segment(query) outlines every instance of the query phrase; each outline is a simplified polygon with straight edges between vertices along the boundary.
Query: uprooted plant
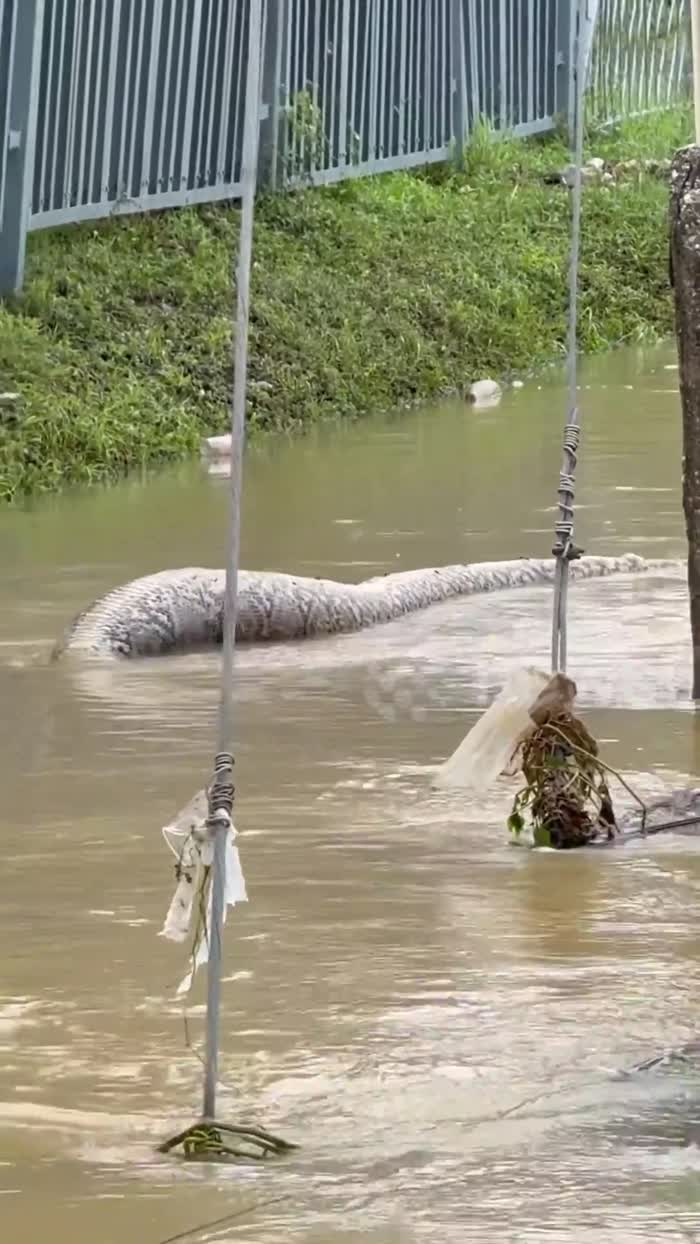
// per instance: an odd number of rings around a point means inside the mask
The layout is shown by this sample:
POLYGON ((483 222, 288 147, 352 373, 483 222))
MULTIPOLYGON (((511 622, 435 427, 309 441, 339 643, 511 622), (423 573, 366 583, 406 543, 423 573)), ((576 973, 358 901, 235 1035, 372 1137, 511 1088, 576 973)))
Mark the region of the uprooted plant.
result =
POLYGON ((532 711, 533 727, 519 744, 520 765, 526 785, 516 794, 508 823, 509 831, 518 839, 529 821, 535 845, 564 849, 580 847, 602 837, 612 839, 618 831, 607 775, 613 774, 641 806, 644 821, 645 807, 618 772, 600 760, 597 743, 585 726, 572 712, 576 688, 569 680, 561 680, 568 684, 567 694, 552 697, 550 684, 549 701, 544 695, 532 711))

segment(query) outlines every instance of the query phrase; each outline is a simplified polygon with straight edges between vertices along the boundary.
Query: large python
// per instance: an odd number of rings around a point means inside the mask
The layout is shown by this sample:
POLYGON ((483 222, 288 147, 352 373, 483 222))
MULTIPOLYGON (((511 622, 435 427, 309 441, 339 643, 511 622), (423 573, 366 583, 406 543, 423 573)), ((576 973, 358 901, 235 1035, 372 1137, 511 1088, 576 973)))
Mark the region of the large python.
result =
MULTIPOLYGON (((273 572, 240 572, 236 637, 242 643, 291 640, 357 631, 456 597, 553 581, 556 562, 551 558, 453 565, 386 574, 354 584, 273 572)), ((67 651, 117 658, 153 656, 221 644, 225 574, 220 569, 186 568, 164 571, 129 582, 109 592, 77 616, 54 651, 55 658, 67 651)), ((631 554, 619 557, 583 557, 570 565, 572 579, 667 570, 677 562, 647 560, 631 554)))

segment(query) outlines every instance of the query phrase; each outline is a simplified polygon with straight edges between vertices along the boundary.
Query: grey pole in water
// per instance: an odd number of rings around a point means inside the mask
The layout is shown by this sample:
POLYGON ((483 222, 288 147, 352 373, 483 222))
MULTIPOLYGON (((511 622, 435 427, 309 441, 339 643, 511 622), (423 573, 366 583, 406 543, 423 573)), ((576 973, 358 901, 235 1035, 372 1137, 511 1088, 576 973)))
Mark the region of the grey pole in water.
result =
MULTIPOLYGON (((224 611, 222 690, 219 714, 217 769, 222 780, 222 799, 210 809, 210 827, 214 837, 211 914, 209 936, 206 1054, 204 1086, 203 1117, 209 1120, 215 1119, 218 1071, 222 940, 225 885, 226 839, 233 796, 232 759, 234 716, 233 693, 235 629, 237 609, 243 451, 245 442, 245 417, 248 351, 249 298, 259 139, 262 36, 262 0, 249 0, 249 15, 247 77, 242 164, 242 199, 237 274, 237 306, 232 413, 230 524, 224 611)), ((218 788, 215 775, 214 794, 218 788)))
POLYGON ((571 69, 574 79, 573 157, 574 177, 572 192, 572 225, 569 276, 569 312, 567 358, 568 366, 568 408, 564 436, 563 460, 558 488, 559 514, 555 530, 555 555, 557 559, 554 596, 551 655, 552 673, 567 671, 567 607, 569 576, 569 560, 580 553, 572 546, 574 510, 575 475, 579 437, 577 382, 577 330, 578 284, 581 224, 582 172, 584 133, 585 42, 583 36, 583 0, 571 0, 571 18, 573 39, 571 69))

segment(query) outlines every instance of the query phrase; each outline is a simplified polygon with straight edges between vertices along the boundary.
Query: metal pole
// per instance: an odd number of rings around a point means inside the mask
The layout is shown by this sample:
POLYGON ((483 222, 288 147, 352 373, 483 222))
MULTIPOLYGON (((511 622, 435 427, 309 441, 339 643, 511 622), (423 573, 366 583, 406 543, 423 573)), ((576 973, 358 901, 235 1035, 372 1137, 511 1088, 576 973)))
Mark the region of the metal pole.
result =
POLYGON ((27 235, 31 210, 41 51, 44 21, 44 0, 16 0, 16 8, 10 7, 9 23, 10 35, 9 60, 9 121, 6 134, 0 131, 0 144, 7 142, 6 152, 0 151, 0 295, 20 292, 23 282, 27 235))
POLYGON ((225 862, 226 840, 233 795, 232 778, 232 752, 234 720, 233 688, 234 656, 240 550, 242 463, 245 440, 245 417, 248 351, 249 296, 260 123, 260 95, 262 39, 262 0, 250 0, 249 17, 247 77, 241 178, 242 196, 237 274, 237 305, 232 413, 230 523, 224 606, 222 692, 219 714, 217 769, 223 777, 222 798, 211 810, 210 825, 214 838, 211 917, 207 981, 207 1029, 203 1116, 209 1120, 215 1119, 219 1040, 221 955, 225 883, 225 862))
POLYGON ((203 1118, 212 1121, 216 1118, 216 1094, 218 1078, 222 944, 226 857, 226 835, 229 824, 228 817, 224 816, 219 824, 214 824, 211 831, 214 835, 214 850, 212 868, 212 893, 207 980, 207 1007, 206 1052, 203 1105, 203 1118))
POLYGON ((556 541, 554 552, 557 559, 555 581, 551 658, 551 672, 566 671, 567 655, 567 606, 570 558, 572 553, 573 515, 576 457, 579 432, 577 394, 577 323, 582 184, 581 169, 583 157, 584 123, 584 86, 585 56, 581 0, 572 0, 572 18, 575 53, 572 60, 573 88, 571 94, 574 109, 573 130, 574 182, 572 192, 572 229, 569 277, 568 374, 568 408, 564 439, 564 448, 559 487, 559 515, 555 533, 556 541))
POLYGON ((694 103, 695 131, 695 144, 700 146, 700 0, 690 0, 691 19, 692 55, 693 95, 694 103))

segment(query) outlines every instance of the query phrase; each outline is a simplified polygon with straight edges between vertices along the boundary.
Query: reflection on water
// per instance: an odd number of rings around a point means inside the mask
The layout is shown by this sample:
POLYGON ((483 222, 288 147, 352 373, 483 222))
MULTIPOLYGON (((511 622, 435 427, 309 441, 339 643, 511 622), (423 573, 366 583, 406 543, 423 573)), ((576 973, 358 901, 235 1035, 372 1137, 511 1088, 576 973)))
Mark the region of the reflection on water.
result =
MULTIPOLYGON (((616 1073, 697 1033, 699 853, 692 839, 655 838, 620 851, 561 856, 509 849, 501 831, 509 787, 474 805, 429 789, 430 768, 449 753, 511 669, 547 659, 551 593, 544 588, 450 603, 365 634, 239 654, 238 822, 250 900, 227 925, 222 1114, 257 1117, 304 1147, 275 1168, 184 1167, 154 1154, 154 1142, 197 1113, 201 1075, 174 994, 185 956, 156 936, 172 893, 171 861, 158 830, 207 778, 213 747, 219 663, 208 655, 105 668, 44 664, 48 649, 73 612, 109 586, 160 567, 223 564, 226 482, 196 465, 164 477, 1 515, 0 657, 4 960, 0 996, 0 1201, 7 1239, 149 1243, 273 1196, 286 1199, 201 1238, 312 1244, 539 1241, 616 1244, 700 1238, 700 1060, 625 1078, 616 1073)), ((244 509, 244 565, 350 578, 426 564, 548 554, 553 525, 565 393, 554 377, 480 413, 457 405, 318 433, 249 452, 244 509)), ((689 647, 684 579, 680 574, 577 584, 571 599, 570 663, 590 725, 611 760, 648 793, 699 776, 698 730, 688 695, 689 647)), ((682 557, 679 403, 668 349, 618 354, 586 368, 577 534, 588 551, 682 557)), ((203 982, 198 982, 190 1019, 194 1042, 202 1041, 203 982)))

